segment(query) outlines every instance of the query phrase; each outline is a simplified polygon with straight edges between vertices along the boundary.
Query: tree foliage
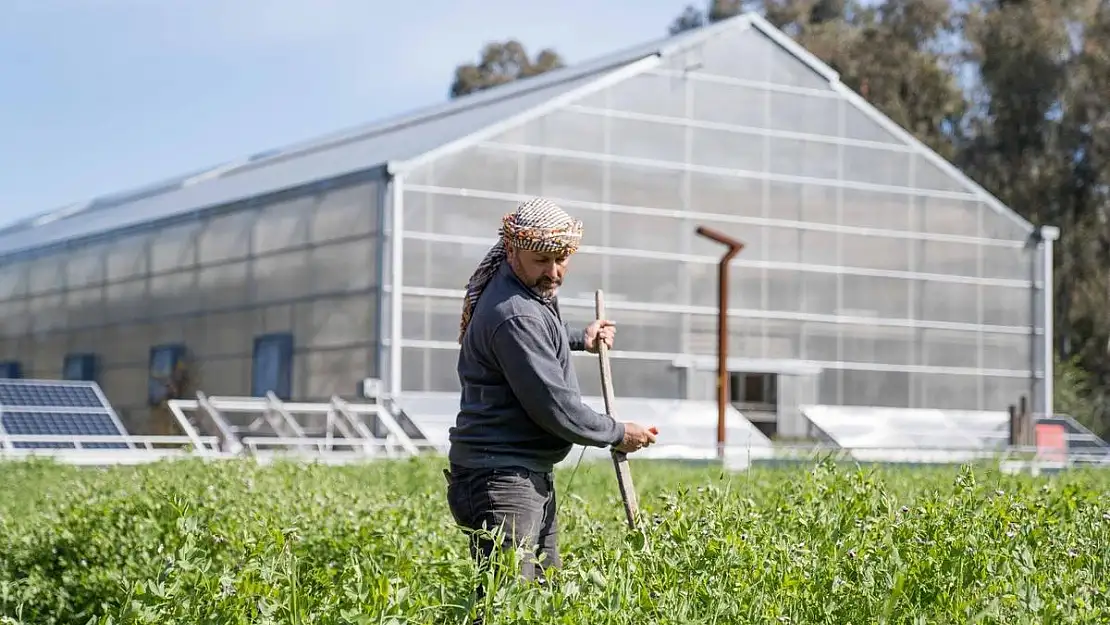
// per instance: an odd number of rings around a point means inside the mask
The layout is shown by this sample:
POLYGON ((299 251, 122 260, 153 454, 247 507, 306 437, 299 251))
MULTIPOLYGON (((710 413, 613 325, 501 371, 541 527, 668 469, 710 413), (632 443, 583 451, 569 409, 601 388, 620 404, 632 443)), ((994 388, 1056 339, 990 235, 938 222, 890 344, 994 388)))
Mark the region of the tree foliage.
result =
POLYGON ((477 63, 467 63, 457 67, 450 91, 450 97, 455 98, 517 80, 544 73, 564 66, 564 62, 555 51, 548 49, 541 50, 534 58, 530 58, 523 44, 516 40, 512 39, 503 42, 486 43, 481 52, 477 63))

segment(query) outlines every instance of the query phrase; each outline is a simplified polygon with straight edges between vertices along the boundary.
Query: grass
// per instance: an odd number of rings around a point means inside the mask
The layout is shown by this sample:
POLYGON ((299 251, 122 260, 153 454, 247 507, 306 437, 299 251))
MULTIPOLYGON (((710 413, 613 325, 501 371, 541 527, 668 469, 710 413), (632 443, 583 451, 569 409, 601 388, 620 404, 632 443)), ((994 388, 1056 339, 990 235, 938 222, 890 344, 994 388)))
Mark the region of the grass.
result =
POLYGON ((446 508, 440 462, 424 459, 347 467, 190 461, 108 469, 81 469, 40 463, 0 464, 0 623, 162 623, 467 623, 474 613, 488 613, 486 623, 907 623, 1110 623, 1110 473, 1073 473, 1054 477, 1002 476, 986 468, 876 469, 821 463, 809 467, 726 474, 715 469, 632 462, 644 514, 642 529, 628 531, 610 465, 583 465, 559 503, 565 568, 551 588, 515 582, 496 569, 483 578, 490 591, 485 604, 469 605, 478 576, 446 508))

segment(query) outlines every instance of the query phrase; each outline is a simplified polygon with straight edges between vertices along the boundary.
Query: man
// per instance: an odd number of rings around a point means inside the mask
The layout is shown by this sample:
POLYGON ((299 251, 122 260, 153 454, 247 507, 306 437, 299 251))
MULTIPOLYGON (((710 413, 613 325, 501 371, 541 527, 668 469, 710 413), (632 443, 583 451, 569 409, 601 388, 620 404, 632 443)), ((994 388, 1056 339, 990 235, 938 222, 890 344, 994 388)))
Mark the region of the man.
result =
MULTIPOLYGON (((619 423, 583 404, 571 361, 571 350, 597 352, 601 341, 611 348, 616 328, 610 320, 597 320, 579 331, 562 321, 556 296, 572 255, 578 250, 583 225, 548 200, 536 198, 523 203, 503 218, 499 238, 469 280, 462 313, 458 369, 462 390, 457 424, 450 431, 448 504, 457 523, 470 530, 503 528, 503 548, 524 545, 533 557, 524 561, 522 575, 531 580, 562 564, 557 545, 556 500, 552 473, 554 465, 565 458, 574 444, 599 447, 612 446, 629 454, 655 442, 655 437, 646 427, 630 422, 619 423)), ((471 554, 482 562, 494 547, 492 541, 471 533, 471 554)))

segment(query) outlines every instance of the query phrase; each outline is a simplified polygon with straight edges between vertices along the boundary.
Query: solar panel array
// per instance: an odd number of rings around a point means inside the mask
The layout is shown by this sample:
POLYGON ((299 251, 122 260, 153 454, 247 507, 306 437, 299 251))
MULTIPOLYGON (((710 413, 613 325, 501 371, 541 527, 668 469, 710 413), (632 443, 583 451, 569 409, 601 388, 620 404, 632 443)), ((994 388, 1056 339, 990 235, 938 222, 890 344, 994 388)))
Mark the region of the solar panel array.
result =
MULTIPOLYGON (((10 435, 115 436, 126 436, 126 432, 94 382, 67 381, 0 380, 0 432, 10 435)), ((19 441, 11 443, 12 447, 19 449, 71 449, 76 447, 75 443, 47 441, 19 441)), ((81 448, 98 449, 125 449, 131 447, 126 442, 81 443, 81 448)))

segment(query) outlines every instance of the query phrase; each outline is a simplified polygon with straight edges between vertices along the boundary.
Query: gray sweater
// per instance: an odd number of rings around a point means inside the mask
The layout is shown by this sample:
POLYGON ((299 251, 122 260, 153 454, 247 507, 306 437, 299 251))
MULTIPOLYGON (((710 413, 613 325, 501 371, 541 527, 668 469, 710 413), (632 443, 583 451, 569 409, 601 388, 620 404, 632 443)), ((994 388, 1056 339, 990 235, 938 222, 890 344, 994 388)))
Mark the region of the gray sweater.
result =
POLYGON ((462 390, 456 425, 449 431, 449 462, 470 468, 521 467, 545 473, 567 456, 573 444, 601 447, 619 444, 625 434, 623 425, 583 404, 571 360, 571 350, 584 350, 584 329, 571 330, 561 318, 557 301, 544 302, 520 281, 505 262, 490 281, 476 305, 461 347, 457 368, 462 390))

